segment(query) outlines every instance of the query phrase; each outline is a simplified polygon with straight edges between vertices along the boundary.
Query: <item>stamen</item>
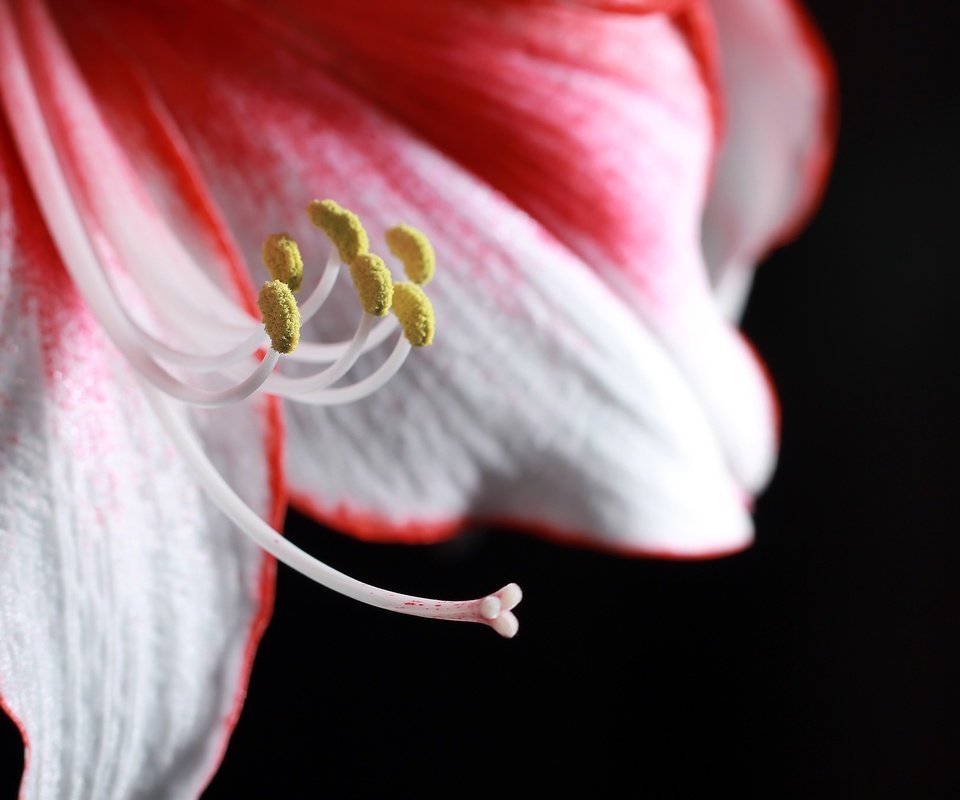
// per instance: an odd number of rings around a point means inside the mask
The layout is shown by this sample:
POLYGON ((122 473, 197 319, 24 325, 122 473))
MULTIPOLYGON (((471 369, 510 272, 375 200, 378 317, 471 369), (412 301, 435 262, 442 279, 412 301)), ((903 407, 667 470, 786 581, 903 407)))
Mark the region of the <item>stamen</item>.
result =
MULTIPOLYGON (((336 248, 331 248, 327 263, 320 282, 311 295, 305 302, 299 304, 301 313, 302 323, 306 323, 327 299, 336 281, 340 268, 339 255, 336 248)), ((329 363, 341 359, 346 349, 352 346, 352 340, 335 342, 321 343, 301 341, 296 352, 288 356, 293 361, 311 363, 329 363)), ((377 347, 385 341, 395 327, 394 320, 382 319, 370 329, 370 334, 365 339, 359 355, 364 354, 377 347)))
POLYGON ((333 200, 313 200, 308 207, 308 215, 312 223, 326 234, 338 249, 342 261, 346 264, 352 264, 357 257, 367 252, 369 247, 369 238, 358 217, 352 212, 343 208, 333 200))
MULTIPOLYGON (((285 397, 293 397, 297 402, 313 405, 341 405, 355 402, 373 394, 385 386, 399 371, 412 349, 411 343, 404 337, 398 337, 393 350, 385 361, 370 375, 352 384, 330 388, 321 388, 301 393, 296 385, 291 386, 291 379, 282 380, 284 376, 271 376, 271 380, 277 379, 266 387, 270 393, 285 397)), ((350 357, 355 359, 355 354, 351 353, 350 357)))
POLYGON ((415 347, 429 346, 433 340, 435 329, 435 318, 432 305, 428 297, 419 286, 414 283, 400 283, 394 285, 392 310, 397 317, 408 341, 415 347))
MULTIPOLYGON (((342 355, 345 349, 350 346, 351 340, 345 340, 336 342, 320 343, 301 341, 296 352, 289 356, 290 360, 304 363, 327 363, 338 360, 342 355)), ((396 328, 396 322, 392 319, 385 318, 380 320, 374 325, 361 350, 360 355, 366 354, 382 344, 396 328)))
POLYGON ((294 292, 299 291, 303 277, 303 263, 299 248, 296 242, 285 233, 272 234, 266 239, 262 248, 262 260, 272 280, 281 280, 294 292))
POLYGON ((280 357, 279 352, 271 349, 251 372, 237 383, 222 389, 210 390, 199 388, 183 382, 174 377, 148 356, 137 355, 136 365, 142 376, 153 385, 170 396, 192 405, 211 408, 234 404, 247 398, 263 387, 269 378, 280 357))
POLYGON ((299 548, 262 520, 230 487, 207 457, 196 437, 165 396, 145 384, 145 391, 161 422, 211 500, 253 541, 283 563, 324 586, 360 602, 399 613, 429 618, 485 623, 507 639, 517 633, 518 623, 512 610, 521 599, 521 592, 517 584, 509 584, 493 594, 475 600, 461 601, 436 600, 391 592, 359 581, 330 567, 299 548))
POLYGON ((366 253, 357 257, 352 263, 350 268, 351 276, 361 304, 365 312, 374 316, 385 316, 390 309, 393 299, 393 282, 389 271, 381 258, 371 253, 366 253))
POLYGON ((302 323, 308 321, 319 310, 329 297, 335 285, 340 272, 339 256, 335 248, 331 248, 321 277, 317 285, 306 300, 298 304, 300 307, 302 323))
POLYGON ((362 353, 369 334, 374 326, 374 317, 364 313, 354 335, 338 358, 327 367, 313 375, 293 378, 282 375, 272 375, 265 387, 266 391, 279 396, 299 399, 300 395, 309 394, 328 387, 340 380, 353 366, 362 353))
POLYGON ((287 354, 296 349, 300 336, 301 318, 294 296, 290 288, 280 280, 274 280, 263 284, 258 299, 258 305, 264 317, 264 327, 271 341, 272 348, 278 353, 287 354))
POLYGON ((425 285, 432 279, 435 271, 435 254, 432 246, 425 234, 413 227, 405 224, 401 224, 388 229, 385 235, 386 241, 391 252, 402 261, 407 277, 416 284, 425 285))

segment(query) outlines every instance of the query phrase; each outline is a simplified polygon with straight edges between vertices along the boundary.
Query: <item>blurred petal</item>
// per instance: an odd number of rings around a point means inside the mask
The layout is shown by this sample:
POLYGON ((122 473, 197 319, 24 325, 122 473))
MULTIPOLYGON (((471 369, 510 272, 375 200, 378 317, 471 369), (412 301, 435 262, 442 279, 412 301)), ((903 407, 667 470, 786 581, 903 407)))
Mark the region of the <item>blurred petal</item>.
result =
POLYGON ((773 248, 793 236, 817 205, 826 183, 834 149, 836 129, 836 89, 832 63, 818 32, 794 0, 711 0, 719 35, 725 108, 725 130, 704 223, 704 248, 718 300, 731 320, 740 317, 756 264, 773 248))
MULTIPOLYGON (((459 35, 410 59, 419 6, 403 8, 414 19, 397 28, 400 6, 380 3, 374 13, 360 15, 366 36, 352 36, 350 21, 325 6, 327 28, 282 24, 280 17, 237 17, 214 5, 195 9, 188 28, 161 8, 121 7, 99 20, 107 41, 121 42, 156 87, 142 102, 165 107, 176 119, 182 146, 174 159, 197 164, 251 264, 264 233, 286 229, 303 243, 308 261, 321 251, 300 210, 312 196, 332 196, 364 216, 376 240, 388 224, 406 221, 434 234, 441 272, 430 288, 441 327, 437 346, 412 358, 387 390, 352 407, 318 411, 290 406, 290 479, 304 503, 323 518, 370 535, 435 537, 449 532, 466 518, 498 518, 630 551, 687 556, 729 551, 750 541, 745 486, 759 481, 743 460, 771 459, 764 414, 743 417, 742 408, 768 411, 769 395, 751 355, 714 313, 698 252, 697 221, 712 137, 710 99, 683 38, 667 17, 632 17, 621 34, 604 14, 570 17, 570 9, 540 9, 543 25, 530 25, 542 43, 510 38, 519 28, 468 5, 429 7, 441 17, 424 38, 459 35), (391 92, 380 98, 397 116, 419 112, 430 147, 372 108, 363 95, 388 78, 391 92), (453 151, 452 130, 475 132, 458 155, 500 191, 495 192, 434 150, 436 144, 453 151), (342 81, 357 71, 365 85, 346 89, 327 74, 343 67, 342 81), (620 54, 637 52, 625 75, 611 74, 620 54), (717 425, 727 403, 735 407, 736 418, 717 425), (721 377, 707 393, 700 386, 713 371, 721 377), (752 433, 730 442, 745 421, 752 433), (612 49, 601 52, 587 45, 606 40, 612 49), (318 36, 291 40, 301 28, 318 36), (578 55, 588 59, 588 69, 577 70, 578 55), (445 79, 424 80, 422 70, 445 79)), ((151 123, 148 109, 117 103, 93 39, 74 34, 72 41, 118 131, 151 123)), ((138 155, 170 164, 174 156, 148 136, 138 155)), ((326 329, 343 329, 356 302, 326 313, 326 329)))
MULTIPOLYGON (((253 651, 269 616, 274 564, 235 530, 207 503, 151 414, 130 370, 109 344, 67 277, 35 203, 5 121, 0 122, 0 403, 0 695, 24 734, 28 751, 23 796, 59 798, 197 795, 218 763, 242 701, 253 651)), ((239 408, 195 418, 225 474, 259 513, 277 518, 276 432, 266 408, 239 408)), ((0 9, 2 97, 7 111, 18 106, 11 86, 12 26, 5 7, 0 9)), ((31 141, 20 138, 22 159, 30 158, 31 141)))
POLYGON ((611 11, 626 12, 639 12, 644 13, 658 11, 671 11, 688 4, 690 0, 492 0, 492 2, 501 2, 517 6, 528 5, 578 5, 611 11))

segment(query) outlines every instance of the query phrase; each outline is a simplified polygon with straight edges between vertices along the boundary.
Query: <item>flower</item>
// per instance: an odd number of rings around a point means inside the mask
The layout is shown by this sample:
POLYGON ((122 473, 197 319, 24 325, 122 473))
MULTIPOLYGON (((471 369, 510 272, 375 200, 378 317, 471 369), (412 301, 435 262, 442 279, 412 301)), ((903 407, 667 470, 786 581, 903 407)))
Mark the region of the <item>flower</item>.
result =
MULTIPOLYGON (((227 0, 198 4, 159 2, 4 0, 0 3, 0 408, 0 698, 29 743, 24 796, 197 795, 215 768, 240 707, 253 653, 270 613, 274 564, 238 527, 283 558, 355 595, 368 590, 322 568, 277 535, 288 499, 324 522, 366 538, 427 541, 450 535, 470 519, 496 520, 617 552, 692 557, 732 552, 751 540, 749 501, 769 480, 776 454, 776 405, 758 360, 733 327, 757 259, 797 227, 815 205, 831 151, 829 75, 812 31, 789 2, 647 0, 463 2, 375 0, 352 4, 227 0), (359 402, 320 407, 259 392, 242 402, 188 412, 184 400, 208 402, 211 389, 195 374, 183 384, 179 367, 207 364, 233 377, 226 353, 248 335, 261 344, 249 266, 259 284, 261 248, 289 267, 290 241, 300 242, 306 266, 324 262, 324 240, 299 209, 317 193, 337 199, 367 222, 373 252, 397 222, 432 235, 438 274, 428 288, 440 329, 437 346, 414 354, 386 387, 359 402)), ((339 285, 303 333, 306 351, 331 356, 314 342, 339 338, 360 314, 349 288, 339 285)), ((294 347, 292 281, 281 269, 261 303, 285 350, 294 347)), ((357 365, 362 389, 316 395, 330 402, 363 393, 401 360, 375 350, 357 365)), ((513 633, 514 588, 474 602, 471 613, 513 633)), ((429 339, 419 290, 407 287, 398 306, 414 310, 404 326, 429 339)), ((373 277, 366 310, 385 311, 387 286, 373 277)), ((236 385, 254 388, 280 356, 271 356, 236 385)), ((393 330, 363 315, 358 340, 393 330)), ((266 388, 304 387, 291 373, 269 376, 266 388)), ((321 203, 313 220, 342 211, 321 203)), ((403 257, 421 244, 390 244, 403 257)))

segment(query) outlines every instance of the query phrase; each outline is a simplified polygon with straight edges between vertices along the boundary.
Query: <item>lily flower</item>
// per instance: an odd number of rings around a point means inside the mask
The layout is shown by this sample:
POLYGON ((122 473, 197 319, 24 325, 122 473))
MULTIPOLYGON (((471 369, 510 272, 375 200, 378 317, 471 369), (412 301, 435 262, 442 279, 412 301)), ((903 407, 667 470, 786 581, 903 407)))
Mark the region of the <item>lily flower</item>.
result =
POLYGON ((361 3, 0 0, 0 704, 21 728, 27 750, 23 797, 197 796, 215 770, 240 710, 254 652, 270 614, 276 558, 339 592, 403 613, 484 622, 506 637, 516 633, 516 585, 470 601, 431 600, 374 588, 329 568, 279 535, 288 502, 336 529, 376 541, 435 542, 476 521, 494 522, 622 554, 690 558, 735 552, 752 541, 751 500, 769 481, 777 456, 777 412, 773 391, 755 354, 735 328, 756 261, 798 229, 817 203, 832 149, 830 70, 816 35, 798 8, 785 0, 489 0, 365 0, 361 3), (393 283, 401 261, 411 280, 393 283))

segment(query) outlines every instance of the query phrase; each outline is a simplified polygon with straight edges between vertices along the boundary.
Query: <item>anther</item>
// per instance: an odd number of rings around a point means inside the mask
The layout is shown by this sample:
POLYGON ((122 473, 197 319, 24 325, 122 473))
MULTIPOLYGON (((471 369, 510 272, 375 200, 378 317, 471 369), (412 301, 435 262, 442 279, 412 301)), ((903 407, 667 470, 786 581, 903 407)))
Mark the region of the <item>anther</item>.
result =
POLYGON ((299 341, 301 322, 300 313, 294 296, 289 286, 282 281, 277 279, 263 284, 258 299, 258 305, 263 315, 264 327, 271 341, 272 348, 278 353, 287 354, 295 350, 299 341))
POLYGON ((392 306, 394 289, 390 272, 381 258, 371 253, 366 253, 357 257, 351 264, 350 273, 362 307, 366 313, 376 316, 385 316, 392 306))
POLYGON ((343 208, 333 200, 313 200, 308 207, 308 215, 312 223, 326 234, 337 248, 341 259, 346 264, 352 264, 357 257, 367 252, 369 247, 369 238, 358 217, 352 212, 343 208))
POLYGON ((265 241, 262 248, 262 260, 272 280, 281 280, 294 292, 298 291, 301 285, 303 276, 303 263, 297 242, 284 233, 270 235, 265 241))
POLYGON ((432 305, 428 297, 418 285, 404 282, 393 285, 393 301, 392 310, 397 317, 407 339, 413 346, 418 347, 426 346, 432 343, 435 329, 435 318, 432 305))
POLYGON ((432 279, 435 271, 435 254, 432 246, 425 234, 413 227, 405 224, 401 224, 388 229, 385 235, 386 241, 391 252, 402 261, 407 277, 416 284, 425 285, 432 279))

